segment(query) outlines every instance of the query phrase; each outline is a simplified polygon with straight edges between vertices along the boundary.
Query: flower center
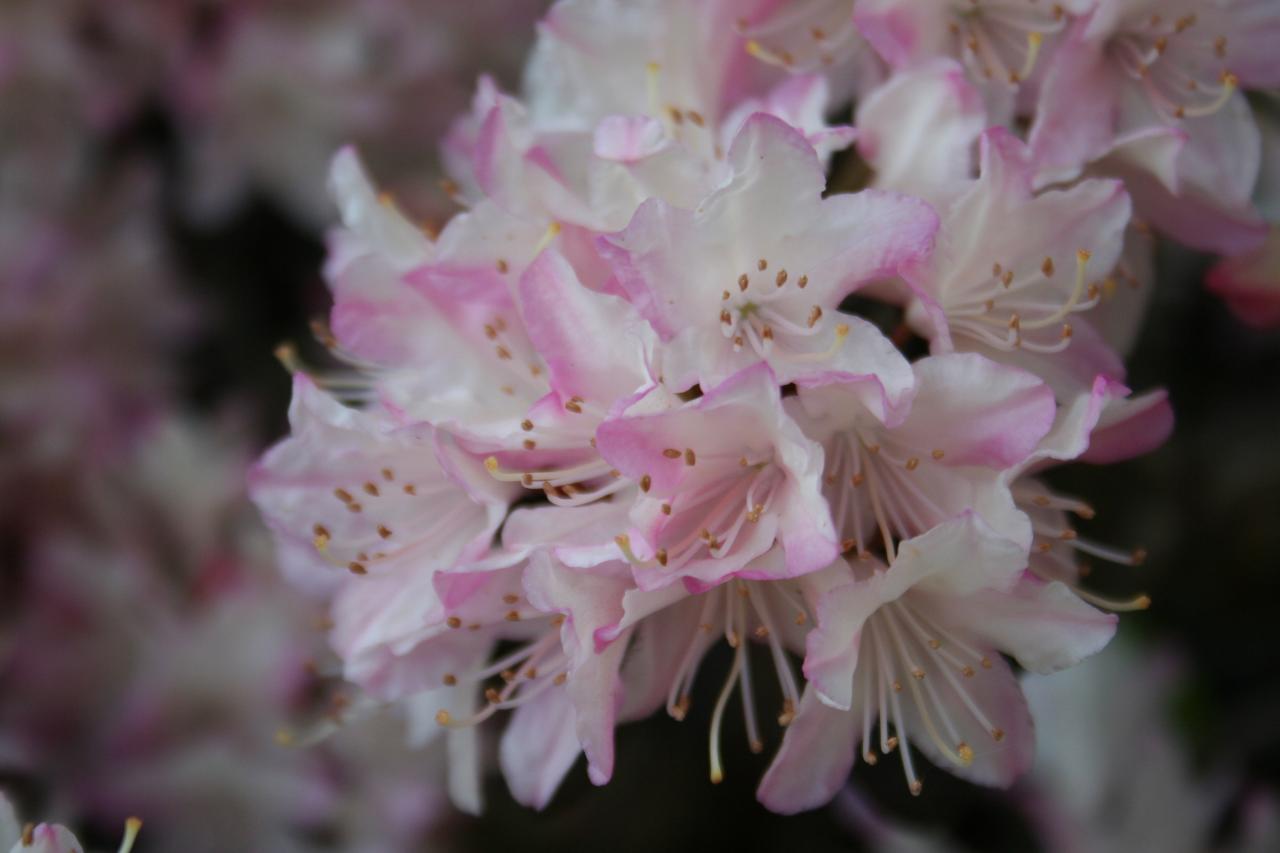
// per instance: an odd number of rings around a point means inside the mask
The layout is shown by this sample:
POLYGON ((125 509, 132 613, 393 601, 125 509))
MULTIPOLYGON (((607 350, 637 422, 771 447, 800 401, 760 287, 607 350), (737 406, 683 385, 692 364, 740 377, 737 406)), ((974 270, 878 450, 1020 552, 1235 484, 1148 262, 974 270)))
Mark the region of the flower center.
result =
POLYGON ((750 346, 761 359, 779 356, 798 361, 820 361, 831 357, 842 344, 849 331, 847 324, 838 324, 835 329, 835 340, 829 348, 815 352, 812 341, 826 330, 819 323, 823 316, 823 309, 817 304, 809 305, 803 321, 787 315, 809 282, 807 273, 794 278, 785 268, 770 273, 768 259, 762 258, 757 262, 755 273, 742 272, 732 287, 723 291, 718 316, 721 334, 731 342, 734 352, 740 352, 750 346))
POLYGON ((1214 34, 1193 13, 1172 19, 1154 14, 1112 39, 1107 52, 1129 76, 1138 81, 1154 108, 1168 120, 1212 115, 1224 106, 1238 86, 1238 79, 1225 66, 1228 43, 1226 35, 1214 34))
POLYGON ((1073 331, 1067 319, 1071 314, 1086 311, 1097 305, 1104 298, 1101 284, 1087 282, 1087 266, 1091 256, 1089 251, 1080 248, 1076 253, 1076 272, 1074 286, 1065 300, 1059 301, 1046 297, 1043 291, 1058 273, 1052 257, 1046 256, 1037 268, 1017 271, 998 262, 993 263, 991 278, 963 285, 946 311, 949 326, 952 331, 1003 351, 1022 349, 1047 354, 1061 352, 1069 346, 1073 331))
POLYGON ((958 43, 957 52, 971 73, 987 80, 999 80, 1015 85, 1026 79, 1034 70, 1045 33, 1056 33, 1065 26, 1065 10, 1058 4, 1040 4, 1035 0, 965 0, 952 3, 953 17, 948 29, 958 43))

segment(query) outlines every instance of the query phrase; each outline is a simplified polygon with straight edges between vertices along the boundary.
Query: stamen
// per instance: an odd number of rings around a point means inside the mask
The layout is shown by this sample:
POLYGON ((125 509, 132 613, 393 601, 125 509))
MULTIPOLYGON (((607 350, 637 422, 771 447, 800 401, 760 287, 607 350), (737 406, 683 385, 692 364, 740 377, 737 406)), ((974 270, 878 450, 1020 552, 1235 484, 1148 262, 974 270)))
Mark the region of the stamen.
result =
POLYGON ((712 716, 710 738, 710 779, 713 784, 718 784, 723 781, 724 775, 720 752, 720 729, 727 701, 738 678, 742 665, 742 655, 735 655, 733 665, 716 701, 712 716))
POLYGON ((1020 70, 1011 75, 1010 82, 1015 84, 1028 78, 1034 70, 1043 41, 1043 34, 1039 32, 1030 32, 1027 37, 1027 52, 1024 64, 1020 70))
POLYGON ((132 816, 126 819, 125 826, 125 832, 120 845, 118 849, 118 853, 131 853, 132 850, 143 824, 142 820, 132 816))

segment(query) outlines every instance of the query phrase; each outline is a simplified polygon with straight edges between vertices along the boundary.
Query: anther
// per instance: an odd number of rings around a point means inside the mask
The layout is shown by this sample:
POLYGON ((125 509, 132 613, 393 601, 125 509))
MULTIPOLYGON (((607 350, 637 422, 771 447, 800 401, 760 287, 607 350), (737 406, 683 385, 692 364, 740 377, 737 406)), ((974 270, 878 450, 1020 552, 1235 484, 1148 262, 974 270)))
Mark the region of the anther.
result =
POLYGON ((647 492, 650 490, 652 481, 650 475, 646 474, 641 477, 639 483, 640 487, 643 492, 647 492))
POLYGON ((696 463, 696 456, 694 450, 688 447, 684 452, 684 461, 687 466, 694 466, 696 463))
POLYGON ((785 269, 781 269, 777 274, 775 278, 776 287, 783 287, 786 283, 789 275, 785 269))
POLYGON ((451 673, 446 673, 443 677, 442 681, 444 685, 449 686, 455 686, 457 683, 457 679, 455 675, 451 673))
POLYGON ((451 629, 458 629, 462 627, 462 622, 460 618, 456 616, 451 616, 446 619, 446 625, 451 629))
POLYGON ((534 427, 533 421, 526 419, 521 422, 521 428, 525 431, 532 431, 534 427))
POLYGON ((803 289, 807 286, 808 282, 808 275, 801 275, 797 282, 798 288, 803 289))
POLYGON ((739 277, 737 281, 740 291, 746 291, 749 286, 749 279, 747 274, 743 272, 739 277))
POLYGON ((350 572, 357 575, 363 575, 367 574, 367 569, 361 562, 351 561, 347 567, 350 572))
POLYGON ((810 314, 809 314, 807 323, 809 328, 814 327, 821 318, 823 313, 820 306, 814 305, 811 310, 810 314))
POLYGON ((1051 277, 1054 275, 1055 269, 1054 263, 1052 257, 1046 256, 1042 264, 1041 269, 1042 272, 1045 277, 1051 277))
POLYGON ((760 271, 764 271, 767 269, 768 265, 767 259, 762 258, 757 261, 757 269, 760 271))
POLYGON ((676 459, 680 458, 682 454, 680 450, 675 448, 668 448, 663 450, 664 457, 671 459, 676 459))
POLYGON ((392 530, 384 524, 377 524, 377 530, 378 534, 381 538, 386 539, 390 538, 392 535, 392 530))

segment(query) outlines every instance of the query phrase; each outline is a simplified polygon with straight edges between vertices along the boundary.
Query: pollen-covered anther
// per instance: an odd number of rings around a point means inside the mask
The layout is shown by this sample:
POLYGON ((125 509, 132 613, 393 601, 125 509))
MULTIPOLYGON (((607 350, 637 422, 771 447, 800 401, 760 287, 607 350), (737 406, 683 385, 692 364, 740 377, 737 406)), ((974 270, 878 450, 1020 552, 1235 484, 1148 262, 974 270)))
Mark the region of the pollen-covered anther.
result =
POLYGON ((941 449, 934 449, 931 453, 932 459, 941 461, 945 456, 945 452, 941 449))
POLYGON ((526 419, 521 422, 521 429, 525 431, 531 431, 534 429, 534 425, 532 421, 528 419, 526 419))
POLYGON ((1048 278, 1052 277, 1054 275, 1055 269, 1054 263, 1052 257, 1046 256, 1041 266, 1041 270, 1044 276, 1048 278))
POLYGON ((358 575, 363 575, 367 574, 367 568, 361 563, 356 561, 352 561, 348 563, 347 569, 353 574, 358 575))
POLYGON ((645 474, 640 478, 639 485, 642 491, 647 493, 650 489, 652 484, 652 479, 649 474, 645 474))
POLYGON ((686 448, 683 454, 684 461, 686 465, 691 467, 696 464, 696 455, 693 449, 689 448, 686 448))
POLYGON ((913 471, 917 469, 919 465, 919 459, 916 457, 911 457, 906 461, 905 466, 906 470, 913 471))
POLYGON ((313 544, 316 550, 323 552, 326 550, 331 539, 331 535, 328 529, 322 524, 316 524, 313 528, 313 544))
POLYGON ((460 629, 462 626, 462 620, 456 616, 451 616, 446 619, 446 625, 451 629, 460 629))
POLYGON ((571 413, 580 414, 583 412, 582 405, 585 401, 580 397, 574 396, 564 403, 564 408, 571 413))
POLYGON ((388 539, 393 535, 391 529, 384 524, 377 524, 377 532, 380 537, 384 539, 388 539))
POLYGON ((783 701, 783 708, 777 719, 778 725, 784 727, 788 726, 794 721, 796 714, 795 706, 792 700, 788 699, 783 701))
POLYGON ((778 288, 784 287, 788 279, 788 274, 786 268, 779 270, 775 278, 775 283, 778 288))
POLYGON ((457 683, 457 676, 451 673, 447 673, 443 675, 442 681, 445 686, 455 686, 457 683))
POLYGON ((660 565, 664 567, 668 565, 668 554, 665 548, 659 548, 655 554, 655 558, 660 565))
POLYGON ((678 459, 682 456, 682 452, 678 449, 674 448, 668 448, 663 450, 663 457, 670 459, 678 459))
POLYGON ((808 328, 813 328, 821 318, 823 314, 823 312, 820 306, 814 305, 811 309, 807 321, 808 328))

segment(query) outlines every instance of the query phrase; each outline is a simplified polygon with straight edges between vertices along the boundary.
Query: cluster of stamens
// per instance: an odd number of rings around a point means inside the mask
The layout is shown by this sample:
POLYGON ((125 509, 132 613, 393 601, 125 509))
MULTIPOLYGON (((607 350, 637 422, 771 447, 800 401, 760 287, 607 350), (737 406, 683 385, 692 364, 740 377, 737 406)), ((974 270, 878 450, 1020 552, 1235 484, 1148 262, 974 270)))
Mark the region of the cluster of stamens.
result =
MULTIPOLYGON (((731 341, 734 352, 740 352, 749 345, 760 358, 770 358, 781 335, 793 340, 811 338, 821 333, 824 329, 818 325, 823 316, 823 309, 817 304, 811 305, 802 323, 785 316, 783 306, 775 304, 782 300, 795 300, 795 290, 804 290, 810 281, 806 273, 793 278, 785 267, 771 273, 768 259, 762 258, 756 262, 754 271, 741 273, 731 287, 722 291, 718 319, 722 335, 731 341)), ((835 341, 827 350, 815 353, 787 351, 777 353, 795 360, 822 360, 828 358, 839 348, 849 331, 847 324, 837 324, 835 331, 835 341)))
POLYGON ((1238 78, 1225 67, 1228 51, 1228 38, 1224 35, 1208 32, 1195 13, 1172 18, 1153 14, 1137 22, 1111 40, 1108 49, 1111 56, 1142 88, 1157 111, 1170 120, 1211 116, 1225 105, 1239 86, 1238 78))
POLYGON ((1097 607, 1113 612, 1127 612, 1145 610, 1152 604, 1148 595, 1141 594, 1129 599, 1116 599, 1104 596, 1082 587, 1079 581, 1091 571, 1089 565, 1079 560, 1078 555, 1087 555, 1113 564, 1134 567, 1142 565, 1146 558, 1146 550, 1141 548, 1125 551, 1096 542, 1080 535, 1069 522, 1067 512, 1087 521, 1095 517, 1094 509, 1078 499, 1058 494, 1035 482, 1018 482, 1013 489, 1014 500, 1031 516, 1034 535, 1029 569, 1043 580, 1065 583, 1081 599, 1097 607), (1045 510, 1053 512, 1058 520, 1050 521, 1045 510))
MULTIPOLYGON (((721 558, 729 552, 747 525, 757 523, 774 505, 779 489, 786 480, 786 473, 773 463, 772 451, 749 456, 739 456, 736 465, 727 465, 715 455, 707 456, 709 461, 722 463, 718 475, 709 477, 695 487, 683 489, 675 496, 661 504, 661 512, 668 518, 658 534, 657 547, 651 560, 643 560, 634 553, 629 536, 621 533, 615 540, 625 557, 634 564, 646 566, 655 564, 668 571, 677 571, 697 558, 721 558)), ((682 461, 691 468, 699 462, 693 449, 667 448, 664 452, 665 458, 682 461)), ((642 492, 649 492, 651 478, 645 474, 639 484, 642 492)))
POLYGON ((1047 255, 1037 269, 1014 270, 997 261, 992 265, 990 278, 966 287, 955 295, 946 307, 948 323, 953 332, 965 335, 995 348, 1006 351, 1022 349, 1040 353, 1058 353, 1069 346, 1073 331, 1069 315, 1094 308, 1103 298, 1103 284, 1087 282, 1087 266, 1091 256, 1089 251, 1082 249, 1076 251, 1076 273, 1074 285, 1068 297, 1060 303, 1047 302, 1039 295, 1044 283, 1051 281, 1057 273, 1053 259, 1047 255), (1058 332, 1050 337, 1039 333, 1054 329, 1058 332))
POLYGON ((953 19, 949 24, 950 33, 958 42, 960 55, 971 72, 983 79, 1016 85, 1028 78, 1034 70, 1045 35, 1060 31, 1066 24, 1065 9, 1059 4, 1041 4, 1036 0, 953 0, 953 19))

